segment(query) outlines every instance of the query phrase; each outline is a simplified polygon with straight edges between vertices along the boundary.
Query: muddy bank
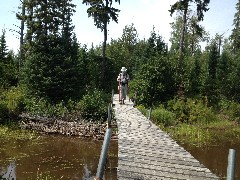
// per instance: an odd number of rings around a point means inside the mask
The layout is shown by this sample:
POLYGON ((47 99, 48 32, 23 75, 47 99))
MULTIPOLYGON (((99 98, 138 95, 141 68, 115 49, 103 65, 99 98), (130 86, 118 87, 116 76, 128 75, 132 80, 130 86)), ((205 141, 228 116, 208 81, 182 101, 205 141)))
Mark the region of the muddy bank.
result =
MULTIPOLYGON (((98 122, 90 122, 85 120, 69 121, 64 120, 60 118, 47 118, 36 116, 35 117, 24 114, 25 115, 21 115, 21 119, 19 122, 20 127, 23 129, 28 129, 47 134, 59 134, 69 136, 90 137, 97 139, 103 139, 107 128, 107 123, 105 122, 100 123, 98 122)), ((112 139, 117 139, 117 128, 116 121, 112 121, 111 125, 112 125, 113 130, 112 139)))

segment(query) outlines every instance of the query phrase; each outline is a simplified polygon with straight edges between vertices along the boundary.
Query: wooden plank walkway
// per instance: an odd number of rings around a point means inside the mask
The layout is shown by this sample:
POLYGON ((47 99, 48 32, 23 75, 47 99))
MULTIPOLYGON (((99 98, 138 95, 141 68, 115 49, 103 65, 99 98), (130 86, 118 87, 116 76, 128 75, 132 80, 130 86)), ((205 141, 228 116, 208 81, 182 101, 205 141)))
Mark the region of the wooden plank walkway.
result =
POLYGON ((115 106, 114 109, 118 127, 118 180, 127 180, 131 179, 138 180, 158 180, 177 179, 206 180, 219 179, 217 176, 210 172, 211 171, 201 164, 189 153, 180 146, 168 135, 153 124, 135 108, 133 108, 133 104, 126 99, 126 104, 120 105, 118 101, 118 94, 114 94, 114 102, 115 106))

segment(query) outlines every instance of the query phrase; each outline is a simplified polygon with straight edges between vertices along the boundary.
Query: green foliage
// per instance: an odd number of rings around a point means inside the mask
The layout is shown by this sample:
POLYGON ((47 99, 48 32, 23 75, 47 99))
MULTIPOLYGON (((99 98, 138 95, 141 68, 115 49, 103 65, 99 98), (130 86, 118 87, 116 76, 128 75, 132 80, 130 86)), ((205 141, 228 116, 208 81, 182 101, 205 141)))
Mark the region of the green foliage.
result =
POLYGON ((162 125, 166 126, 171 126, 175 124, 175 118, 176 120, 175 114, 165 109, 165 108, 161 106, 159 107, 158 107, 154 109, 153 110, 151 114, 151 120, 157 124, 158 125, 164 124, 162 125))
POLYGON ((227 120, 235 121, 239 123, 240 123, 240 104, 236 102, 232 101, 225 100, 221 100, 219 104, 220 113, 226 121, 227 120))
POLYGON ((0 98, 0 118, 3 122, 4 121, 10 118, 12 119, 17 117, 23 110, 24 106, 23 105, 23 94, 21 88, 17 87, 13 87, 7 90, 8 91, 3 92, 0 98))
POLYGON ((12 50, 7 52, 3 53, 5 55, 1 58, 0 59, 0 75, 1 73, 0 80, 0 87, 7 88, 11 87, 12 86, 17 86, 18 80, 18 66, 17 59, 12 50))
POLYGON ((0 127, 0 138, 2 138, 10 141, 14 139, 15 140, 32 140, 37 138, 37 134, 28 130, 25 130, 19 129, 18 124, 14 122, 8 122, 7 124, 5 120, 4 124, 1 124, 0 127))
POLYGON ((6 43, 6 31, 4 28, 2 31, 2 35, 0 37, 0 60, 4 61, 4 60, 6 57, 8 53, 8 51, 6 43))
MULTIPOLYGON (((90 6, 87 11, 89 17, 93 17, 96 27, 101 29, 101 31, 103 31, 106 24, 110 22, 111 19, 117 23, 118 21, 118 13, 121 11, 117 9, 112 7, 112 0, 104 0, 106 1, 100 0, 83 0, 82 3, 90 6)), ((120 5, 120 0, 115 0, 116 3, 117 1, 120 5)))
POLYGON ((216 79, 217 68, 219 55, 218 48, 215 40, 214 39, 210 46, 209 59, 209 66, 208 64, 209 75, 211 79, 216 79))
POLYGON ((9 113, 9 112, 5 101, 1 100, 0 103, 0 122, 4 122, 7 118, 8 120, 9 115, 8 117, 9 113))
POLYGON ((107 108, 110 97, 109 99, 103 92, 96 89, 90 91, 85 95, 84 95, 82 99, 79 103, 78 105, 81 113, 81 116, 85 119, 96 121, 106 120, 107 118, 107 108))
POLYGON ((84 72, 81 68, 81 63, 74 57, 67 57, 64 55, 61 56, 62 52, 60 53, 61 49, 55 50, 59 51, 59 55, 57 52, 52 52, 53 54, 48 53, 44 52, 38 52, 40 53, 34 51, 32 55, 28 56, 27 61, 25 65, 24 78, 24 83, 27 94, 31 94, 36 96, 40 96, 49 99, 54 102, 57 102, 63 100, 67 100, 72 98, 76 98, 82 95, 84 91, 85 80, 84 72))
POLYGON ((201 146, 208 143, 212 142, 213 139, 212 138, 211 133, 207 130, 203 129, 199 126, 190 125, 186 124, 179 124, 179 125, 175 127, 171 127, 164 129, 173 136, 173 138, 179 140, 183 143, 189 144, 197 146, 201 146))
POLYGON ((33 97, 31 98, 26 98, 24 102, 25 104, 25 109, 28 114, 32 116, 45 117, 56 117, 63 118, 69 115, 75 111, 76 109, 76 102, 70 100, 67 102, 62 101, 58 103, 54 104, 52 104, 48 101, 46 99, 33 97))
POLYGON ((195 123, 199 124, 203 124, 211 122, 217 121, 218 119, 211 107, 208 107, 207 104, 206 99, 205 101, 201 100, 195 100, 187 98, 188 99, 176 99, 169 101, 168 102, 167 109, 172 112, 176 115, 176 122, 178 123, 182 123, 195 124, 195 123))
POLYGON ((137 108, 144 116, 148 116, 148 110, 142 105, 138 105, 137 108))
POLYGON ((234 28, 232 30, 232 35, 231 33, 230 37, 232 44, 232 49, 235 54, 237 54, 239 52, 240 48, 240 42, 239 37, 240 35, 239 30, 240 26, 239 28, 240 18, 240 4, 239 0, 236 4, 236 12, 234 16, 233 24, 234 28))
POLYGON ((183 11, 181 12, 188 10, 188 9, 191 5, 191 3, 195 3, 196 5, 197 15, 198 21, 202 21, 204 17, 204 12, 208 11, 209 8, 207 8, 208 4, 209 4, 210 0, 180 0, 176 2, 170 7, 172 8, 168 11, 170 11, 172 17, 172 14, 176 11, 183 11))
POLYGON ((74 11, 74 6, 70 0, 66 0, 63 2, 52 0, 47 3, 43 2, 37 2, 33 4, 27 4, 28 8, 33 10, 33 14, 26 14, 28 26, 26 48, 27 52, 24 66, 23 79, 22 83, 25 85, 26 94, 50 99, 53 103, 57 103, 62 100, 66 101, 70 99, 81 97, 85 89, 84 88, 85 82, 83 81, 85 78, 82 63, 79 59, 78 49, 79 47, 74 33, 73 32, 74 27, 71 24, 71 17, 74 11), (48 9, 52 9, 52 13, 48 13, 48 9))
POLYGON ((174 78, 174 74, 173 70, 174 66, 170 60, 167 57, 161 56, 151 58, 147 63, 143 64, 139 67, 138 71, 135 75, 135 79, 130 83, 130 91, 138 93, 137 94, 137 98, 139 103, 147 106, 152 106, 152 105, 157 103, 158 102, 165 101, 173 96, 176 90, 176 83, 174 78))

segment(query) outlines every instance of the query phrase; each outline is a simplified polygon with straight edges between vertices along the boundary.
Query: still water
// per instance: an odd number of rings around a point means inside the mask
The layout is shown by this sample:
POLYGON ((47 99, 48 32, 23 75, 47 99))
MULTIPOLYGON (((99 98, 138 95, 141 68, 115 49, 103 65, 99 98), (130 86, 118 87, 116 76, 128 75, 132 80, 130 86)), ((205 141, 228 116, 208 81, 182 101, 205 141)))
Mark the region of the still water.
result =
POLYGON ((194 156, 200 163, 204 165, 214 173, 219 176, 222 180, 226 179, 227 173, 228 159, 229 149, 233 149, 236 150, 236 169, 235 173, 236 175, 235 180, 240 180, 240 143, 238 142, 234 143, 224 142, 219 142, 218 144, 210 146, 200 147, 202 148, 192 146, 188 146, 183 144, 182 146, 194 156))
MULTIPOLYGON (((38 140, 28 141, 22 141, 18 140, 10 142, 0 139, 0 175, 7 171, 8 168, 18 180, 34 179, 52 179, 56 180, 60 179, 87 180, 92 180, 96 174, 100 154, 103 141, 98 141, 90 139, 83 139, 74 137, 52 136, 41 136, 38 140), (44 178, 47 174, 49 178, 44 178), (11 167, 15 170, 11 171, 11 167)), ((222 179, 226 179, 227 169, 228 153, 229 149, 235 149, 237 153, 236 180, 240 180, 240 144, 219 143, 218 145, 203 147, 191 147, 183 144, 184 148, 189 151, 192 155, 208 168, 222 179)), ((118 142, 114 140, 110 142, 106 171, 104 179, 109 180, 117 180, 117 154, 118 150, 117 147, 118 142)))
MULTIPOLYGON (((36 179, 47 179, 43 177, 48 176, 48 179, 57 179, 92 180, 96 174, 103 141, 70 137, 56 136, 42 136, 39 140, 29 141, 19 141, 9 142, 0 139, 0 176, 8 170, 11 165, 15 166, 15 172, 17 180, 36 179)), ((117 151, 118 153, 117 145, 117 141, 112 140, 110 143, 107 162, 107 166, 104 179, 114 180, 117 179, 117 151)))

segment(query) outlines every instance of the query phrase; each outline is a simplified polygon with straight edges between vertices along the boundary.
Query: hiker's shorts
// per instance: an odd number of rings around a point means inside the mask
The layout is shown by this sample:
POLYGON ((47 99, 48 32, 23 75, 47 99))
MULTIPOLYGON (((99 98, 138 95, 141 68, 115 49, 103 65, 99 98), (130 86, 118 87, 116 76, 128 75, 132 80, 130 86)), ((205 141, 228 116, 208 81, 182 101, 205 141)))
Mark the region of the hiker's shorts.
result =
POLYGON ((124 85, 119 85, 122 87, 120 88, 121 94, 121 100, 126 100, 126 98, 128 91, 128 85, 126 84, 124 85))

